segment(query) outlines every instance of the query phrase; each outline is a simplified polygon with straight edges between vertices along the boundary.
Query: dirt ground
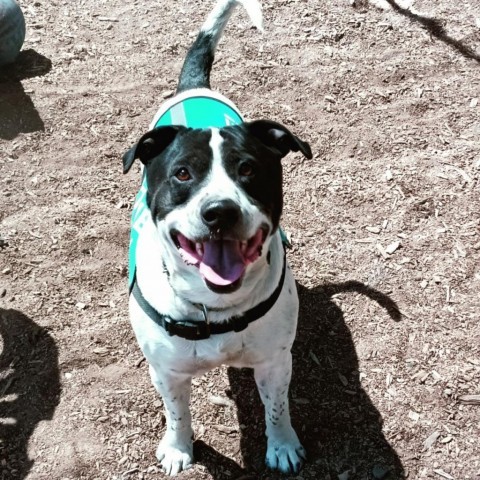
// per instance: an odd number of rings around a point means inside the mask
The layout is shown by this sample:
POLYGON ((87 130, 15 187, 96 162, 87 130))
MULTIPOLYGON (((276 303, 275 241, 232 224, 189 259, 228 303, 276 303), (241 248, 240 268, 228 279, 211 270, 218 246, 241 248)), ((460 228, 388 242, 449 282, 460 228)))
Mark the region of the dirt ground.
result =
MULTIPOLYGON (((480 326, 480 5, 479 1, 419 0, 412 4, 339 0, 263 0, 266 33, 253 30, 243 12, 237 12, 220 45, 212 79, 214 87, 232 99, 248 119, 271 118, 284 123, 313 146, 312 162, 294 154, 285 159, 285 208, 282 223, 295 245, 288 255, 298 281, 301 306, 291 389, 292 418, 309 457, 297 480, 401 479, 480 479, 480 326)), ((27 23, 27 40, 16 64, 0 72, 0 479, 164 479, 153 454, 164 427, 161 400, 157 397, 128 322, 126 272, 131 207, 139 182, 138 170, 123 177, 120 158, 145 130, 161 102, 172 94, 186 49, 214 1, 21 0, 27 23)), ((193 381, 192 407, 197 464, 178 479, 281 479, 262 466, 266 447, 262 407, 250 372, 221 368, 193 381)))

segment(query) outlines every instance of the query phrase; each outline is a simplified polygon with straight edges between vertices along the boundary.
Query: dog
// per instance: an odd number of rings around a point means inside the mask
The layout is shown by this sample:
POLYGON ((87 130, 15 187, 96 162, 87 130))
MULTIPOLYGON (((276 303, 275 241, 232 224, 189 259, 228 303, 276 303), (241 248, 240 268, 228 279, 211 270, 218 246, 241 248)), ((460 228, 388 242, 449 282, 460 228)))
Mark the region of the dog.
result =
POLYGON ((262 28, 261 6, 257 0, 220 0, 209 15, 185 58, 175 96, 162 105, 149 129, 123 157, 123 169, 126 174, 137 158, 143 165, 143 181, 133 207, 129 265, 130 318, 137 340, 148 362, 153 385, 163 398, 167 428, 155 454, 167 474, 173 475, 193 465, 193 434, 189 404, 192 378, 222 364, 238 367, 251 367, 265 408, 267 445, 266 466, 286 473, 298 472, 305 458, 305 452, 290 422, 288 391, 292 368, 291 349, 296 331, 298 300, 294 278, 286 261, 283 238, 279 223, 282 210, 282 158, 293 151, 312 159, 311 148, 281 124, 268 120, 245 122, 235 105, 226 98, 210 89, 210 74, 217 44, 236 5, 244 6, 255 26, 262 28))

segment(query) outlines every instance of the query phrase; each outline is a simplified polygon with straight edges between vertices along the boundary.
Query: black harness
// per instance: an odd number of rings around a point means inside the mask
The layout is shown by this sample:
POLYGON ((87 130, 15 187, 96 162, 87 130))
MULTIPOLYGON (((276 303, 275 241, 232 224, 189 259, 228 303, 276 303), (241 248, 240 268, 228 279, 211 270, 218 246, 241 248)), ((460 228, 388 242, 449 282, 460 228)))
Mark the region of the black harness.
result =
POLYGON ((188 340, 203 340, 208 338, 212 335, 221 334, 229 332, 240 332, 247 328, 251 323, 265 315, 273 306, 276 302, 283 288, 286 270, 286 257, 284 254, 283 261, 283 266, 279 284, 270 297, 239 316, 235 316, 221 323, 210 323, 208 319, 208 310, 203 304, 202 309, 204 320, 200 321, 187 319, 179 321, 171 318, 158 312, 147 302, 142 293, 135 277, 131 292, 139 305, 148 317, 158 325, 162 327, 171 336, 175 335, 188 340))

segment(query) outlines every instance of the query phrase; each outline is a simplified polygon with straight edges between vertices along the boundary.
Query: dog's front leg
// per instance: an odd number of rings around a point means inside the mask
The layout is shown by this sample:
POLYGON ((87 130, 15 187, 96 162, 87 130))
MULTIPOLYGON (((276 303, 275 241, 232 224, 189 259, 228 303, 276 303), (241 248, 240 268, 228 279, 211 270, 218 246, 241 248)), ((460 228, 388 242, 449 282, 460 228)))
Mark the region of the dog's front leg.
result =
POLYGON ((191 417, 189 408, 189 404, 191 387, 191 378, 190 376, 157 370, 150 365, 150 374, 155 387, 162 397, 165 409, 166 423, 166 431, 157 449, 156 455, 158 460, 168 475, 174 475, 187 468, 193 464, 193 431, 191 425, 191 417))
POLYGON ((254 374, 258 389, 265 408, 267 444, 266 463, 267 467, 279 470, 284 473, 295 473, 300 470, 306 455, 304 448, 300 443, 296 433, 291 425, 288 398, 288 390, 291 377, 292 364, 291 353, 289 353, 274 361, 255 367, 254 374))

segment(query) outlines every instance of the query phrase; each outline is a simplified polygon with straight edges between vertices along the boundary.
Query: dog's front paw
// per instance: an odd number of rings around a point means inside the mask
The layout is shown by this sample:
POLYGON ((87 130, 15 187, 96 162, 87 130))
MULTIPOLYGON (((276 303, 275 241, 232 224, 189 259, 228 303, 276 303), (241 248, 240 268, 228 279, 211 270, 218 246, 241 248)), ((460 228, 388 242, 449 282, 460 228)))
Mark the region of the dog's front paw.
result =
POLYGON ((175 475, 184 470, 192 466, 194 461, 193 456, 193 448, 191 443, 186 445, 178 445, 180 444, 173 445, 164 439, 159 444, 156 452, 156 456, 162 467, 167 475, 175 475))
POLYGON ((288 442, 270 441, 268 443, 266 457, 266 464, 268 468, 278 470, 285 474, 298 473, 301 468, 306 457, 306 452, 302 445, 297 441, 288 442))

